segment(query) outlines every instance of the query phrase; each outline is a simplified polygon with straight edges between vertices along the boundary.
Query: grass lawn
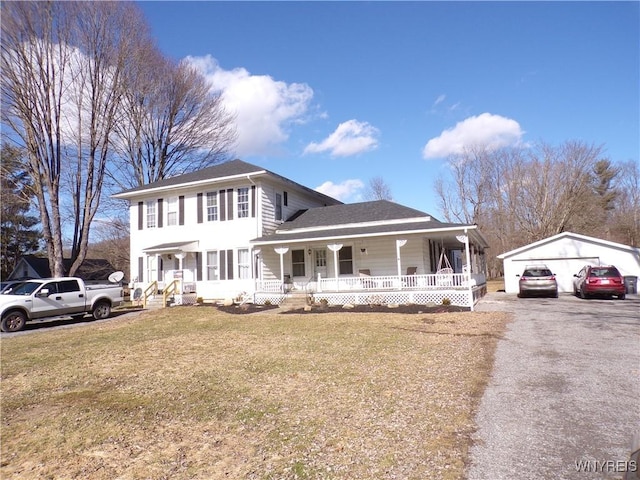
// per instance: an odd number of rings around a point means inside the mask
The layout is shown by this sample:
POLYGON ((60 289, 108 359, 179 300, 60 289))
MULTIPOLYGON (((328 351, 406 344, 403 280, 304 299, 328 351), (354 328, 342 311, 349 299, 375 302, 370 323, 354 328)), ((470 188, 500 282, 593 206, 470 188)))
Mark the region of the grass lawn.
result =
POLYGON ((177 307, 65 329, 43 330, 1 339, 1 478, 24 479, 398 479, 463 479, 474 413, 490 373, 495 346, 508 319, 503 313, 386 314, 358 313, 285 315, 268 312, 250 315, 229 315, 210 307, 177 307))

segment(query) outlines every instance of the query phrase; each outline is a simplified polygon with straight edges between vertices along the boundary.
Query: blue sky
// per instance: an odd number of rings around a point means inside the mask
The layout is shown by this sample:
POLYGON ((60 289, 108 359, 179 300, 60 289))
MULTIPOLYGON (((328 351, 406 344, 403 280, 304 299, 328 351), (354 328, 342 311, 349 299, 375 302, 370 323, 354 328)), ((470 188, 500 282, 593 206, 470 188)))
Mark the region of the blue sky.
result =
POLYGON ((365 186, 372 177, 382 177, 390 187, 395 201, 440 217, 432 181, 446 170, 445 159, 466 144, 484 142, 498 145, 527 144, 541 140, 554 144, 573 139, 604 146, 606 156, 614 161, 639 160, 640 3, 636 2, 140 2, 160 50, 176 60, 190 58, 222 93, 227 107, 237 115, 238 144, 234 155, 348 202, 360 201, 365 186))

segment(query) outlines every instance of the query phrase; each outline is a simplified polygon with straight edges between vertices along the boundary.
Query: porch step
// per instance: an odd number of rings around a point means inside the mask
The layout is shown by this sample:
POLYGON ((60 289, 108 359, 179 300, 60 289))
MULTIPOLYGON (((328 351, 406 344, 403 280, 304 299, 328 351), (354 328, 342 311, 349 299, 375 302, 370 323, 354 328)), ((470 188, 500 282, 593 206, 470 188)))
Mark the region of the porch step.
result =
POLYGON ((288 293, 285 299, 280 304, 280 308, 287 310, 303 309, 307 304, 307 293, 303 291, 293 291, 288 293))
POLYGON ((151 298, 147 301, 146 305, 146 309, 150 310, 154 310, 163 308, 164 307, 163 303, 163 299, 162 295, 160 295, 153 298, 151 298))

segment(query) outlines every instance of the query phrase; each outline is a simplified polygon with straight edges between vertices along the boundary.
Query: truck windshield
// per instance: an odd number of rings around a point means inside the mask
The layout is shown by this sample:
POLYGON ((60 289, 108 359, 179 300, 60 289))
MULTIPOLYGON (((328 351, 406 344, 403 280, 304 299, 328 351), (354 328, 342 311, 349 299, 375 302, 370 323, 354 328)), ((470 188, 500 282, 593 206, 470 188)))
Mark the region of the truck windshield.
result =
POLYGON ((36 282, 25 282, 16 285, 12 287, 11 291, 5 292, 11 295, 31 295, 36 289, 43 284, 36 282))

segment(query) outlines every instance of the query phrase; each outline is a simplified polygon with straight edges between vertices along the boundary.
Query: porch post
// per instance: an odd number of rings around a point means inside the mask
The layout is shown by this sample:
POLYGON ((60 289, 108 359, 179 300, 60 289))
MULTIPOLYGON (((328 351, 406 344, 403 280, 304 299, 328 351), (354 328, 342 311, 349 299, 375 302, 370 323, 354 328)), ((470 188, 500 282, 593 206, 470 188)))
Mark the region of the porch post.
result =
POLYGON ((465 235, 465 249, 467 268, 467 272, 468 276, 467 283, 469 290, 470 308, 472 312, 474 309, 473 288, 471 284, 471 278, 472 270, 470 260, 470 256, 469 239, 468 232, 467 228, 464 229, 465 235))
POLYGON ((341 244, 328 244, 327 247, 333 252, 334 256, 334 277, 336 280, 336 289, 339 290, 339 285, 338 276, 339 278, 338 251, 344 246, 341 244))
POLYGON ((473 288, 471 284, 471 274, 472 270, 470 260, 468 229, 464 227, 464 235, 460 235, 456 236, 457 240, 464 244, 465 246, 466 268, 467 272, 467 279, 468 295, 470 306, 471 311, 475 310, 474 309, 473 292, 473 288))
POLYGON ((284 267, 283 256, 289 251, 288 247, 278 247, 274 249, 276 253, 278 253, 280 257, 280 263, 281 283, 281 287, 284 291, 284 267))
MULTIPOLYGON (((184 274, 183 267, 183 260, 185 256, 184 252, 180 252, 173 255, 177 258, 178 258, 179 262, 179 269, 180 273, 179 282, 179 286, 178 290, 181 294, 183 291, 184 274)), ((175 280, 175 275, 174 278, 175 280)))
POLYGON ((402 274, 401 261, 400 248, 404 246, 407 242, 407 240, 405 239, 397 239, 396 242, 397 264, 397 273, 399 278, 402 274))

